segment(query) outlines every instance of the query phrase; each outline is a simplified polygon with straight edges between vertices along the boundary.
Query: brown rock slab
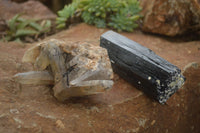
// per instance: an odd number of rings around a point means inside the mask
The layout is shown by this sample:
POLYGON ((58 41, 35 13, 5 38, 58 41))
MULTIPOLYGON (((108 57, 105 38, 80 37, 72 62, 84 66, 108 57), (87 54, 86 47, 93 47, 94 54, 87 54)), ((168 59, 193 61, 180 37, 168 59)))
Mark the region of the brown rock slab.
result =
POLYGON ((140 0, 142 8, 143 8, 142 15, 144 16, 142 30, 146 32, 148 32, 165 35, 169 36, 173 36, 182 34, 188 32, 196 31, 200 29, 199 23, 200 17, 200 6, 199 1, 195 0, 183 0, 179 1, 167 0, 155 0, 151 1, 147 0, 140 0))
MULTIPOLYGON (((20 47, 18 43, 4 43, 0 42, 0 127, 0 132, 19 132, 23 133, 48 132, 48 133, 55 132, 94 132, 99 133, 103 132, 108 133, 112 132, 116 133, 120 132, 157 133, 163 132, 174 133, 199 133, 200 113, 199 79, 199 75, 200 70, 192 67, 186 70, 183 75, 187 78, 185 85, 175 94, 169 99, 165 105, 161 105, 147 97, 133 86, 122 79, 116 74, 114 76, 114 85, 112 89, 106 93, 80 98, 70 99, 61 104, 50 94, 49 87, 41 86, 34 87, 32 86, 21 86, 21 89, 13 82, 11 77, 15 74, 21 72, 29 71, 33 69, 31 65, 23 64, 21 60, 26 50, 35 45, 36 44, 29 44, 24 48, 20 47), (56 122, 56 121, 61 120, 65 128, 58 128, 56 122), (17 109, 19 113, 10 114, 10 109, 17 109), (17 70, 16 67, 17 64, 21 64, 21 69, 17 70), (21 124, 17 122, 17 120, 21 121, 21 124)), ((147 47, 163 58, 174 64, 183 70, 186 65, 192 62, 199 62, 200 58, 200 41, 190 41, 186 42, 180 41, 174 41, 163 38, 157 36, 144 34, 140 32, 133 33, 121 33, 125 36, 147 47)), ((102 34, 108 30, 100 29, 84 24, 79 24, 52 36, 46 39, 54 38, 57 39, 65 39, 69 41, 87 41, 95 45, 99 45, 99 39, 102 34)))

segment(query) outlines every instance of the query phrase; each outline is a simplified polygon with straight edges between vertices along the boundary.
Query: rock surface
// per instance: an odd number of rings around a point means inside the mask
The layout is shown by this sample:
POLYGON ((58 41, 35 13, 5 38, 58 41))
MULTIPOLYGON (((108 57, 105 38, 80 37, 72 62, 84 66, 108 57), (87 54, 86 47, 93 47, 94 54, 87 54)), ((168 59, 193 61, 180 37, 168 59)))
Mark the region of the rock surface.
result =
MULTIPOLYGON (((0 132, 10 132, 31 133, 42 132, 46 133, 57 132, 62 133, 71 132, 80 133, 84 132, 88 133, 92 132, 101 133, 103 132, 108 133, 114 132, 115 133, 158 133, 162 132, 167 133, 199 133, 200 131, 199 125, 200 121, 200 76, 200 67, 188 67, 184 73, 184 75, 187 79, 184 87, 181 89, 168 100, 166 105, 162 105, 152 100, 141 92, 120 78, 115 73, 114 78, 114 84, 113 89, 103 94, 67 100, 65 103, 59 103, 50 93, 49 87, 41 86, 21 86, 17 85, 13 82, 12 77, 16 73, 28 71, 32 70, 32 66, 21 62, 24 52, 35 44, 27 44, 25 48, 22 48, 18 43, 4 43, 0 42, 0 128, 0 132)), ((200 56, 200 41, 190 41, 188 42, 167 40, 167 39, 151 35, 147 35, 139 32, 133 33, 123 33, 121 34, 151 49, 157 54, 182 69, 191 62, 199 62, 200 56)), ((84 24, 80 24, 69 29, 45 39, 48 40, 51 38, 60 39, 66 39, 69 41, 86 41, 95 45, 99 45, 99 39, 102 34, 108 30, 100 29, 84 24)))
MULTIPOLYGON (((71 0, 33 0, 35 1, 39 1, 46 5, 52 10, 55 12, 59 11, 60 10, 67 4, 71 3, 73 1, 71 0)), ((11 0, 11 1, 20 3, 22 2, 29 1, 27 0, 11 0)))
POLYGON ((57 16, 53 13, 45 6, 38 1, 29 1, 22 3, 18 3, 12 2, 8 0, 0 0, 0 18, 4 20, 8 20, 17 14, 23 14, 24 18, 33 19, 51 19, 55 19, 56 17, 57 16))
POLYGON ((180 1, 172 0, 150 0, 152 1, 146 0, 140 0, 142 8, 143 8, 142 15, 144 16, 142 30, 146 32, 148 32, 165 35, 169 36, 173 36, 183 34, 183 33, 195 31, 200 29, 200 4, 198 0, 178 0, 180 1))

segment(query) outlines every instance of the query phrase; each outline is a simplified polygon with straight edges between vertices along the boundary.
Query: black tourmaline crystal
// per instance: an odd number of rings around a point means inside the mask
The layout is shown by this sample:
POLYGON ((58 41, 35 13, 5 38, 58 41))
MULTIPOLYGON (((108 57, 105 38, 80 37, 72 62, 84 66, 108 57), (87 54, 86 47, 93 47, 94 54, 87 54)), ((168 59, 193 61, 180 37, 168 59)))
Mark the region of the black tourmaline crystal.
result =
POLYGON ((118 74, 123 78, 133 84, 138 88, 151 97, 152 97, 161 103, 165 103, 169 97, 175 93, 184 83, 185 79, 181 74, 181 70, 177 67, 157 55, 151 50, 113 31, 108 31, 101 36, 100 42, 100 46, 101 46, 107 49, 109 56, 114 72, 118 74))

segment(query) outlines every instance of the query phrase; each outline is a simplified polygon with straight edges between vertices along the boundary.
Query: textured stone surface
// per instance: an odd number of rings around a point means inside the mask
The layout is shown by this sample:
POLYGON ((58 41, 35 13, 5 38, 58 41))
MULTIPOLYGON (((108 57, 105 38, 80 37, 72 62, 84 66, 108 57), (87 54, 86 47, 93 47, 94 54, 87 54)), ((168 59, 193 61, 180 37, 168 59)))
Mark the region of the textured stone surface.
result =
MULTIPOLYGON (((200 121, 200 102, 199 81, 200 69, 194 69, 191 66, 184 75, 187 79, 184 87, 182 88, 167 101, 166 105, 161 105, 151 99, 119 77, 118 75, 114 74, 114 84, 111 90, 103 94, 67 100, 65 103, 59 103, 50 93, 49 87, 41 86, 21 86, 21 88, 13 82, 12 77, 16 73, 29 71, 33 69, 31 65, 20 62, 26 50, 33 46, 36 44, 27 44, 25 48, 20 47, 20 45, 16 43, 4 43, 0 42, 0 128, 0 132, 5 133, 9 132, 32 133, 40 132, 49 133, 53 132, 65 133, 71 132, 80 133, 84 132, 88 133, 92 132, 101 133, 103 132, 108 133, 130 133, 134 132, 143 133, 191 133, 199 133, 200 131, 199 125, 200 121)), ((133 33, 121 33, 125 36, 153 50, 157 54, 182 69, 191 62, 199 62, 200 56, 200 41, 191 41, 185 42, 181 40, 175 40, 175 41, 151 35, 144 34, 139 32, 133 33)), ((99 39, 102 34, 107 31, 83 24, 81 24, 45 39, 48 40, 51 38, 61 39, 65 39, 68 41, 86 41, 95 45, 99 45, 99 39)))
POLYGON ((198 1, 196 0, 150 0, 152 1, 146 0, 140 0, 143 9, 142 13, 144 17, 143 19, 143 23, 142 30, 146 32, 148 32, 160 34, 169 36, 173 36, 183 34, 183 33, 195 31, 200 29, 200 5, 198 1))

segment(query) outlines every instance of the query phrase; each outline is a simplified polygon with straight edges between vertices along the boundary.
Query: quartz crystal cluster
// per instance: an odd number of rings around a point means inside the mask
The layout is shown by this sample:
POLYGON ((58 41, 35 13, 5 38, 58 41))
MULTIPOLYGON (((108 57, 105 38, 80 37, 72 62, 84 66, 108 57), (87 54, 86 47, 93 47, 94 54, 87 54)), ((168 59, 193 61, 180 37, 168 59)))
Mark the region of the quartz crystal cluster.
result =
POLYGON ((57 39, 50 39, 52 40, 42 42, 31 48, 26 52, 23 58, 23 62, 28 62, 33 63, 35 71, 28 72, 24 73, 19 73, 14 76, 15 80, 23 84, 31 84, 36 85, 51 84, 55 85, 53 87, 54 95, 59 101, 63 101, 70 97, 73 97, 101 93, 111 88, 113 84, 112 77, 113 79, 113 73, 107 52, 107 50, 99 46, 96 46, 86 42, 77 43, 65 41, 55 40, 57 39))

